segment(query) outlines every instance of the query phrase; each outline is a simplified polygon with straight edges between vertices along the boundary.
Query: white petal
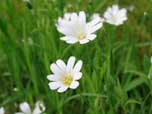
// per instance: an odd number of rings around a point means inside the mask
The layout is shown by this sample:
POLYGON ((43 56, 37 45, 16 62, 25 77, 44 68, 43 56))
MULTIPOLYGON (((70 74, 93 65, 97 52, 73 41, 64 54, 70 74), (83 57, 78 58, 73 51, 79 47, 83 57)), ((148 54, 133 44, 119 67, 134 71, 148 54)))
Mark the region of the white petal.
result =
POLYGON ((0 114, 4 114, 5 112, 4 108, 2 106, 0 109, 0 114))
POLYGON ((76 38, 72 38, 66 41, 66 42, 70 44, 74 44, 74 43, 78 42, 78 39, 76 38))
POLYGON ((76 64, 74 68, 75 73, 76 72, 80 72, 80 71, 82 67, 83 62, 80 60, 76 63, 76 64))
POLYGON ((65 92, 68 88, 67 86, 63 86, 61 87, 57 90, 59 93, 65 92))
POLYGON ((104 14, 104 18, 108 19, 111 18, 111 14, 110 13, 106 11, 104 14))
POLYGON ((64 41, 66 41, 72 38, 70 37, 67 36, 59 38, 64 41))
POLYGON ((94 40, 96 37, 96 35, 94 34, 92 34, 87 37, 89 40, 94 40))
POLYGON ((93 26, 92 26, 89 32, 90 33, 94 33, 95 32, 103 26, 103 22, 102 24, 101 22, 97 24, 93 26))
POLYGON ((68 61, 67 64, 67 69, 66 67, 67 72, 72 70, 75 63, 75 57, 73 56, 71 56, 68 61))
POLYGON ((63 73, 63 72, 57 65, 53 63, 52 65, 51 63, 50 69, 51 67, 51 71, 55 74, 58 74, 59 75, 63 73))
POLYGON ((60 23, 55 26, 57 26, 57 30, 63 34, 66 35, 72 35, 73 33, 73 32, 70 27, 72 25, 64 24, 62 20, 62 24, 60 21, 60 23))
POLYGON ((119 10, 119 6, 116 4, 115 3, 112 7, 112 8, 114 11, 118 11, 119 10))
POLYGON ((119 10, 118 6, 117 5, 113 5, 111 11, 112 15, 117 15, 117 14, 119 10))
POLYGON ((51 81, 58 81, 59 80, 59 76, 50 74, 50 75, 47 76, 47 79, 51 81))
POLYGON ((60 59, 56 61, 56 63, 60 68, 61 69, 64 71, 66 70, 66 65, 63 60, 60 59))
POLYGON ((43 103, 44 102, 38 101, 35 106, 34 110, 32 114, 40 114, 44 112, 45 111, 45 107, 43 103))
POLYGON ((81 11, 79 14, 79 18, 82 23, 82 24, 86 22, 86 16, 84 11, 81 11))
POLYGON ((60 87, 60 84, 57 82, 51 82, 50 81, 49 86, 51 90, 55 90, 60 87))
POLYGON ((83 39, 85 40, 79 40, 80 44, 84 44, 89 42, 89 40, 87 39, 83 39))
POLYGON ((79 86, 79 82, 77 81, 73 81, 71 85, 70 86, 71 89, 75 89, 79 86))
POLYGON ((96 18, 94 19, 90 22, 89 22, 86 24, 90 27, 95 25, 102 21, 100 18, 96 18))
POLYGON ((112 11, 114 11, 110 8, 108 8, 104 13, 104 18, 108 19, 112 17, 113 13, 112 11))
POLYGON ((61 37, 60 39, 67 42, 67 43, 72 44, 76 43, 78 40, 78 39, 72 36, 64 36, 66 37, 61 37))
POLYGON ((118 12, 122 14, 125 15, 126 15, 127 11, 125 8, 122 9, 118 12))
POLYGON ((71 16, 71 13, 65 13, 64 15, 64 19, 69 20, 71 16))
POLYGON ((78 17, 76 13, 72 13, 71 15, 71 19, 72 21, 76 21, 78 17))
POLYGON ((82 73, 80 72, 76 73, 74 73, 74 80, 78 80, 81 79, 82 75, 82 73))
POLYGON ((23 113, 27 114, 31 114, 31 110, 29 104, 26 102, 24 102, 20 104, 20 109, 23 113))

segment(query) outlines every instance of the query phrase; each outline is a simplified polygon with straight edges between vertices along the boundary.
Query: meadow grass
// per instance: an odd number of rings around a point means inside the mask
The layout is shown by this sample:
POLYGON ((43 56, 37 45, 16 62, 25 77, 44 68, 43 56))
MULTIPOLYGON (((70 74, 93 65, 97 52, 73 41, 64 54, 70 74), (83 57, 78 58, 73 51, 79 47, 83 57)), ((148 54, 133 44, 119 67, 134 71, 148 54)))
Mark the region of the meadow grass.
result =
POLYGON ((127 1, 119 0, 85 0, 31 0, 31 4, 27 4, 21 0, 1 0, 0 3, 0 106, 4 106, 7 111, 7 114, 12 114, 18 111, 18 104, 24 101, 28 101, 33 106, 37 100, 42 100, 47 107, 45 114, 152 114, 152 79, 148 79, 148 75, 152 67, 150 62, 150 58, 152 51, 152 22, 151 24, 152 16, 152 0, 125 0, 127 1), (86 11, 88 19, 93 13, 98 12, 102 16, 107 7, 116 3, 120 5, 120 6, 129 8, 134 7, 133 11, 128 11, 128 19, 123 25, 116 27, 105 23, 103 28, 97 32, 97 39, 84 45, 76 44, 70 45, 58 39, 62 36, 56 29, 55 24, 59 16, 63 16, 64 12, 72 12, 86 11), (60 58, 66 61, 72 55, 79 59, 83 60, 83 69, 82 67, 83 76, 80 82, 79 88, 75 90, 69 90, 61 94, 49 89, 48 84, 47 75, 51 73, 50 68, 50 64, 60 58))

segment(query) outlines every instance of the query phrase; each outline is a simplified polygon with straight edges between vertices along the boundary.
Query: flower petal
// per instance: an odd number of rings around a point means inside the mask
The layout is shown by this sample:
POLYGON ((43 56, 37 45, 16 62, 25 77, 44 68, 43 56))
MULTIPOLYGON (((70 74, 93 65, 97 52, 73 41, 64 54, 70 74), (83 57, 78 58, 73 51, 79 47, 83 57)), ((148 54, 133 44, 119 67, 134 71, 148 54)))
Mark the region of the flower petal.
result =
POLYGON ((20 109, 23 113, 27 114, 31 114, 31 110, 29 104, 26 102, 24 102, 20 104, 20 109))
POLYGON ((79 14, 79 20, 83 23, 81 24, 86 23, 86 16, 84 11, 81 11, 79 14))
POLYGON ((68 36, 64 36, 64 37, 59 38, 64 41, 66 41, 72 38, 68 36))
POLYGON ((89 40, 94 40, 96 37, 96 35, 94 34, 92 34, 87 37, 89 40))
POLYGON ((53 64, 52 63, 50 67, 51 69, 54 74, 58 74, 59 75, 63 73, 61 69, 54 63, 53 64))
POLYGON ((56 63, 60 68, 61 69, 64 71, 66 70, 66 65, 63 60, 60 59, 56 61, 56 63))
POLYGON ((87 23, 87 26, 91 27, 99 23, 100 22, 102 22, 102 19, 100 18, 94 18, 94 19, 87 23))
POLYGON ((79 60, 76 64, 74 68, 75 73, 76 72, 79 72, 81 70, 83 62, 81 61, 83 60, 79 60))
POLYGON ((74 80, 78 80, 82 77, 82 73, 80 72, 76 73, 74 73, 74 80))
POLYGON ((2 106, 0 109, 0 114, 4 114, 5 112, 4 108, 2 106))
POLYGON ((74 44, 74 43, 78 42, 78 39, 72 36, 67 36, 59 38, 64 41, 65 41, 70 44, 74 44))
POLYGON ((72 13, 71 15, 71 19, 72 21, 76 21, 78 17, 76 13, 72 13))
POLYGON ((64 19, 69 20, 71 16, 71 13, 65 13, 64 15, 64 19))
POLYGON ((62 20, 62 24, 60 21, 60 23, 55 26, 57 26, 57 30, 63 34, 66 35, 72 35, 73 32, 72 31, 70 28, 71 25, 66 23, 64 24, 62 20))
POLYGON ((70 86, 71 89, 75 89, 79 86, 79 82, 77 81, 73 81, 71 85, 70 86))
POLYGON ((89 40, 87 39, 83 39, 85 40, 79 40, 80 44, 85 44, 89 42, 89 40))
POLYGON ((104 23, 100 22, 99 23, 91 27, 91 30, 90 28, 89 33, 94 33, 95 32, 103 26, 103 24, 104 23))
POLYGON ((78 39, 76 38, 72 38, 66 41, 66 42, 70 44, 74 44, 74 43, 78 42, 78 39))
POLYGON ((66 72, 67 71, 68 72, 72 70, 75 63, 75 57, 73 56, 71 56, 68 61, 67 64, 66 72))
POLYGON ((68 88, 67 86, 63 86, 61 87, 57 90, 59 93, 65 92, 68 88))
POLYGON ((38 101, 35 105, 35 107, 32 114, 40 114, 44 112, 45 111, 45 107, 43 103, 44 102, 38 101))
POLYGON ((119 10, 119 6, 116 4, 115 3, 112 7, 113 11, 117 12, 119 10))
POLYGON ((58 81, 59 80, 59 76, 50 74, 50 75, 47 76, 47 79, 51 81, 58 81))
POLYGON ((51 90, 55 90, 60 87, 60 84, 57 82, 51 82, 50 81, 49 86, 51 90))

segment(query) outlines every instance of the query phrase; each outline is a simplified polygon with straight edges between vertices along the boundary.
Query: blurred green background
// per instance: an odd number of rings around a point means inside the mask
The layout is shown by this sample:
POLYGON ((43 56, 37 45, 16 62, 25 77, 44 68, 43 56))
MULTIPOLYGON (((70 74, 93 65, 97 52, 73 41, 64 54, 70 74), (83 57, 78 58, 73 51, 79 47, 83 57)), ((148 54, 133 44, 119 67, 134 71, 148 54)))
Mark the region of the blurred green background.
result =
POLYGON ((21 102, 28 101, 32 107, 37 100, 42 100, 47 107, 46 114, 152 114, 152 79, 147 78, 151 68, 150 59, 152 52, 152 0, 32 0, 29 2, 25 2, 22 0, 1 0, 0 3, 0 106, 4 106, 7 111, 7 114, 12 114, 19 110, 17 105, 21 102), (93 13, 98 13, 102 16, 106 9, 113 4, 119 4, 120 8, 128 8, 128 19, 123 25, 116 27, 105 23, 103 28, 97 32, 97 39, 85 45, 76 44, 72 45, 67 44, 59 39, 62 35, 57 31, 55 25, 59 16, 63 16, 65 12, 73 12, 86 11, 88 19, 89 19, 93 13), (48 86, 48 81, 45 77, 51 73, 49 68, 50 64, 60 58, 66 61, 72 55, 78 59, 82 59, 84 63, 82 71, 83 73, 83 77, 80 81, 80 85, 78 89, 74 90, 68 90, 67 92, 60 94, 55 91, 51 91, 48 86))

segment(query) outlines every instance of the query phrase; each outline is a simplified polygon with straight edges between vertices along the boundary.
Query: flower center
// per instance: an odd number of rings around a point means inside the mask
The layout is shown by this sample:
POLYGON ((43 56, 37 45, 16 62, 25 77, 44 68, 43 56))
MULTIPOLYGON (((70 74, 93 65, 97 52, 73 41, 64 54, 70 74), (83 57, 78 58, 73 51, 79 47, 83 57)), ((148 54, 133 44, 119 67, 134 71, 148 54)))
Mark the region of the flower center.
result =
POLYGON ((117 20, 117 16, 116 14, 113 18, 113 22, 115 22, 116 23, 118 19, 117 20))
POLYGON ((73 80, 73 78, 71 74, 65 74, 67 75, 62 75, 61 77, 61 81, 62 81, 64 85, 69 86, 70 86, 73 80))
POLYGON ((86 36, 82 34, 81 33, 78 37, 80 41, 81 40, 85 39, 86 36))

